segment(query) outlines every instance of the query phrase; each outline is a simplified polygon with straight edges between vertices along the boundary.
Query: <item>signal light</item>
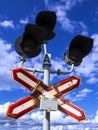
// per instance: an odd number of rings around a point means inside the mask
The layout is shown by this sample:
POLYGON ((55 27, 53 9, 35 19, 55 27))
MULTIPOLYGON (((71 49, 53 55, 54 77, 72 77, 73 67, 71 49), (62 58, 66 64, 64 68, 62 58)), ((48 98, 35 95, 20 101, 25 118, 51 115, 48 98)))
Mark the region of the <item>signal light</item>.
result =
POLYGON ((45 39, 43 40, 49 40, 53 38, 54 38, 55 35, 54 30, 53 32, 56 22, 56 13, 52 11, 40 11, 37 16, 36 19, 36 25, 38 25, 44 27, 46 31, 45 35, 45 39))
POLYGON ((25 30, 22 36, 18 37, 16 40, 15 45, 15 49, 17 53, 21 56, 25 58, 31 58, 35 57, 39 55, 41 51, 41 46, 43 43, 44 42, 53 38, 54 38, 55 34, 53 30, 56 23, 56 16, 55 12, 49 11, 43 11, 39 12, 39 13, 36 18, 36 25, 32 24, 27 24, 25 28, 25 30))
POLYGON ((64 59, 66 63, 70 65, 74 64, 75 66, 79 66, 81 63, 83 58, 89 54, 93 46, 93 40, 94 39, 90 38, 84 36, 78 35, 74 38, 73 38, 70 44, 69 48, 65 54, 64 55, 64 59))
POLYGON ((25 58, 31 58, 35 57, 39 55, 41 51, 41 45, 42 45, 45 33, 45 30, 43 29, 44 28, 36 25, 31 24, 27 24, 25 28, 25 30, 23 34, 23 36, 21 36, 16 40, 15 45, 15 49, 17 53, 21 56, 25 58))

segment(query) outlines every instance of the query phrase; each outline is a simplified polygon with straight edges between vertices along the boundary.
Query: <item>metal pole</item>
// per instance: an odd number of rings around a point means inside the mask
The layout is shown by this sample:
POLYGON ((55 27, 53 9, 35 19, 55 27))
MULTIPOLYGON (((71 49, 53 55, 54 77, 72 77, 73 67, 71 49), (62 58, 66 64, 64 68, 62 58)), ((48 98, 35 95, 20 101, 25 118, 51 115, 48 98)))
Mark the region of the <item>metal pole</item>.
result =
MULTIPOLYGON (((45 61, 43 62, 44 76, 44 82, 48 87, 50 83, 50 65, 51 67, 50 63, 49 63, 45 61)), ((43 124, 43 130, 50 130, 50 111, 44 111, 44 115, 43 124)), ((44 44, 44 49, 45 55, 47 55, 47 51, 46 44, 44 44)))
MULTIPOLYGON (((43 126, 43 130, 50 130, 50 111, 44 111, 44 115, 43 126)), ((44 83, 49 86, 50 82, 50 76, 49 67, 51 67, 47 65, 45 66, 44 67, 44 83)))

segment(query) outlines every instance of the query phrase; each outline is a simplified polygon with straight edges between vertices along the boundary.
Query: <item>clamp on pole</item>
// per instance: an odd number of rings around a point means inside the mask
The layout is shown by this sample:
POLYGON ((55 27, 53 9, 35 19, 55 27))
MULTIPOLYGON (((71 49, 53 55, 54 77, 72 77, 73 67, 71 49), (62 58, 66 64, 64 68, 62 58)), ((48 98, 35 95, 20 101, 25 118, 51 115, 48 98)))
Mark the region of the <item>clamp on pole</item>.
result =
POLYGON ((21 63, 20 64, 22 67, 25 61, 26 63, 26 58, 22 57, 20 60, 21 63))

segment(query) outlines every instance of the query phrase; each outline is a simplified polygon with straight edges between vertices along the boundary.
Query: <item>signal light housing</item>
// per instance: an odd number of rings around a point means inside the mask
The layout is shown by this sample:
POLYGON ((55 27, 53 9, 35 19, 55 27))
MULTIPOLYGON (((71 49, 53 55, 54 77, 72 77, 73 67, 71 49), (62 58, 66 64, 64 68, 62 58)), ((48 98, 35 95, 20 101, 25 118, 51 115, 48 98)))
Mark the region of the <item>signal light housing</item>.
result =
POLYGON ((53 38, 54 38, 55 34, 53 30, 56 23, 56 16, 55 12, 49 11, 43 11, 39 12, 36 18, 36 25, 32 24, 27 24, 25 27, 25 29, 23 35, 17 38, 15 42, 15 49, 17 53, 21 56, 25 58, 31 58, 35 57, 39 55, 41 51, 41 46, 45 41, 50 40, 53 38))
POLYGON ((65 54, 64 55, 64 59, 66 63, 70 65, 74 64, 75 66, 79 66, 81 63, 83 58, 89 54, 93 46, 93 40, 94 39, 90 38, 84 36, 78 35, 74 38, 73 38, 70 44, 69 48, 65 54))
POLYGON ((52 11, 40 11, 37 16, 36 19, 36 25, 38 25, 44 27, 46 31, 45 35, 45 39, 43 40, 52 40, 50 39, 54 38, 55 35, 54 30, 53 32, 56 22, 56 13, 52 11))
POLYGON ((31 58, 35 57, 39 55, 41 51, 41 45, 42 45, 45 33, 45 30, 43 29, 44 28, 36 25, 31 24, 27 24, 25 28, 25 30, 23 34, 23 36, 21 36, 18 38, 17 39, 15 43, 15 49, 17 53, 21 56, 25 58, 31 58))

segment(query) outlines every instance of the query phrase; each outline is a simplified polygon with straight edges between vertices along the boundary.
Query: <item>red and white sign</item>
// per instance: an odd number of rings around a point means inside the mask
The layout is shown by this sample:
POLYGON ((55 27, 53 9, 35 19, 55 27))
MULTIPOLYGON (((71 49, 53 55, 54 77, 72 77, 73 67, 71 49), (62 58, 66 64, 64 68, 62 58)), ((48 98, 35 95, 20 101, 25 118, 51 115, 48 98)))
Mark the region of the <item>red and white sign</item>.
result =
POLYGON ((62 98, 60 97, 64 94, 79 86, 80 82, 80 78, 73 76, 67 79, 63 80, 58 83, 57 83, 50 87, 48 87, 40 80, 33 75, 32 75, 24 69, 22 68, 12 69, 12 75, 13 79, 20 83, 22 85, 26 88, 33 92, 30 96, 27 97, 22 99, 11 105, 10 106, 7 112, 7 117, 13 118, 16 119, 25 114, 34 109, 40 105, 40 98, 44 95, 46 97, 53 98, 57 98, 58 100, 59 110, 70 116, 79 121, 86 119, 84 112, 78 107, 62 98), (27 100, 28 98, 29 97, 29 100, 27 100))
POLYGON ((26 97, 21 99, 21 100, 18 101, 10 105, 6 114, 8 118, 9 117, 13 119, 16 119, 29 112, 33 110, 37 107, 39 106, 39 100, 35 98, 33 99, 31 95, 30 95, 26 97))
POLYGON ((63 98, 61 98, 57 101, 59 102, 59 106, 58 109, 64 113, 70 116, 78 121, 81 121, 86 119, 86 117, 83 110, 77 106, 71 103, 67 100, 63 98))
POLYGON ((17 69, 13 69, 12 72, 12 78, 22 85, 26 88, 30 90, 31 91, 33 91, 34 87, 41 81, 34 76, 26 71, 25 69, 21 68, 15 68, 17 69))

